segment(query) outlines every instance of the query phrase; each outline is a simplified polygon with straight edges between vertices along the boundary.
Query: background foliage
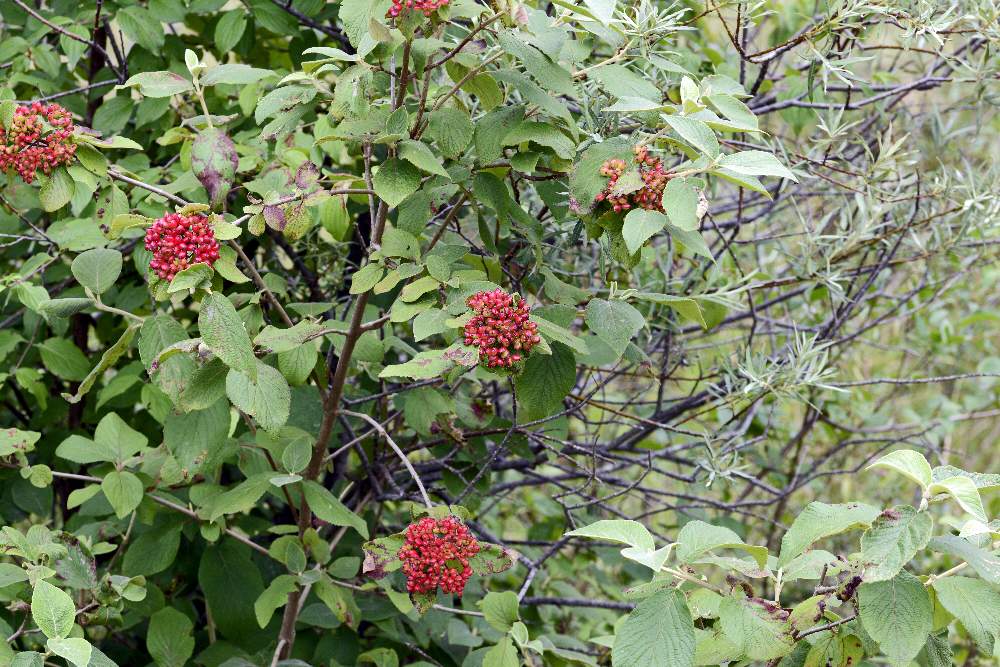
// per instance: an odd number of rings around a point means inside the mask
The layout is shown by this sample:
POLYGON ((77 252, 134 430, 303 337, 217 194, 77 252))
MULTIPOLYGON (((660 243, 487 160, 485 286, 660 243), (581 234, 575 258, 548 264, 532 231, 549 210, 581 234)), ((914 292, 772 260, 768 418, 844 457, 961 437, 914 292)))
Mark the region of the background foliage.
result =
MULTIPOLYGON (((456 0, 429 15, 410 11, 390 21, 387 0, 1 0, 0 5, 0 122, 8 129, 18 104, 58 102, 75 117, 75 160, 28 185, 13 171, 0 176, 0 441, 4 562, 0 564, 0 663, 20 665, 555 665, 987 665, 1000 656, 1000 563, 997 559, 998 312, 998 6, 989 0, 670 2, 456 0), (425 508, 462 514, 493 556, 474 576, 461 599, 409 600, 400 572, 373 580, 371 558, 425 508), (528 300, 543 341, 516 373, 489 372, 462 340, 468 295, 499 286, 528 300), (164 281, 151 272, 142 234, 154 219, 175 211, 210 215, 221 257, 164 281), (594 199, 606 188, 605 161, 631 158, 644 145, 671 175, 661 209, 616 212, 594 199)), ((633 173, 615 195, 638 189, 633 173)))

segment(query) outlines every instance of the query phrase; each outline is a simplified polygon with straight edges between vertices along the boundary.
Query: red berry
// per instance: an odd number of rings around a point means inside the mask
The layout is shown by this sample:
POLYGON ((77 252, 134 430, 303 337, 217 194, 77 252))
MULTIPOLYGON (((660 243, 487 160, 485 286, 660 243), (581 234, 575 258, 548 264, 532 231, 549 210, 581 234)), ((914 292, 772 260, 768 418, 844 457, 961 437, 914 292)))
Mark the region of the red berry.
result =
POLYGON ((190 215, 186 216, 175 213, 170 213, 159 219, 146 231, 145 248, 154 254, 149 266, 162 280, 170 281, 180 271, 196 263, 212 264, 219 259, 219 245, 214 236, 214 231, 207 217, 202 215, 190 215))
POLYGON ((625 161, 617 158, 605 161, 600 170, 601 175, 608 177, 607 187, 595 198, 597 202, 607 201, 615 212, 626 211, 636 207, 648 210, 662 211, 662 194, 670 175, 665 169, 660 159, 649 155, 646 146, 635 146, 634 151, 634 160, 644 185, 635 192, 615 196, 613 192, 618 180, 627 168, 625 161))
POLYGON ((480 546, 467 527, 456 517, 450 516, 442 519, 424 517, 406 528, 404 545, 397 554, 403 563, 402 569, 407 579, 407 590, 412 593, 435 592, 439 587, 443 592, 461 595, 472 572, 469 562, 480 550, 480 546))
POLYGON ((392 5, 387 12, 386 17, 389 18, 396 17, 405 11, 414 10, 423 12, 425 16, 429 16, 439 8, 447 5, 450 0, 392 0, 392 5))
POLYGON ((520 362, 540 340, 536 324, 529 319, 528 304, 523 300, 498 289, 491 292, 479 292, 470 297, 466 302, 475 314, 464 327, 464 344, 479 347, 480 359, 488 368, 509 368, 520 362))
POLYGON ((29 105, 16 107, 10 128, 0 127, 0 171, 16 171, 26 183, 32 183, 39 169, 48 176, 56 167, 71 162, 78 146, 70 140, 75 127, 69 112, 58 104, 44 105, 38 101, 29 105))

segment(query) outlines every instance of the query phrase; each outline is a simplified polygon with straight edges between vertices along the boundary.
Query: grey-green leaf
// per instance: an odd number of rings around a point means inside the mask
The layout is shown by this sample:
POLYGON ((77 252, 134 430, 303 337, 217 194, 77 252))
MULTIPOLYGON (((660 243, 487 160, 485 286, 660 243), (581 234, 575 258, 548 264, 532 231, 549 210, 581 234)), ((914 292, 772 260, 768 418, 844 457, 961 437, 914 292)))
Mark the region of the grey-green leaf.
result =
POLYGON ((96 248, 87 251, 76 257, 72 263, 71 268, 72 273, 79 283, 96 294, 101 294, 109 289, 115 282, 121 273, 123 262, 121 253, 117 250, 105 248, 96 248))
POLYGON ((31 606, 32 617, 35 623, 48 638, 63 638, 68 636, 73 627, 75 618, 75 608, 72 598, 65 592, 44 580, 36 581, 32 595, 31 606))

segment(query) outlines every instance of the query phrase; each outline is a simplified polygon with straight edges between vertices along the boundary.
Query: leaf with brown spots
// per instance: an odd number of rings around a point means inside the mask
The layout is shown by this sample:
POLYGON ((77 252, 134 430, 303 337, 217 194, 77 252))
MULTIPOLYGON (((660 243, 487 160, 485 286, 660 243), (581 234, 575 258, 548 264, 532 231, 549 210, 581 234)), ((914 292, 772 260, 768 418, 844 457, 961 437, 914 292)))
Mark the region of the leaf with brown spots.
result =
POLYGON ((365 553, 362 570, 364 574, 376 579, 384 577, 388 573, 401 568, 401 562, 397 555, 405 540, 405 536, 402 532, 384 537, 375 539, 365 543, 362 548, 365 553))

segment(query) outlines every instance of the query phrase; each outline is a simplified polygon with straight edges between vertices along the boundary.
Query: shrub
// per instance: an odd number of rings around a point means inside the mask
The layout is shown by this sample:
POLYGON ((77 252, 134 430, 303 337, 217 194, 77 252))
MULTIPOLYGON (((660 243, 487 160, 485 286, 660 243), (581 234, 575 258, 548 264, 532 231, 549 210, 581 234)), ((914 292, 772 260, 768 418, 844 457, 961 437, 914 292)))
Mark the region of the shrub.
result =
POLYGON ((988 3, 754 3, 401 1, 11 0, 0 7, 0 404, 1 665, 321 666, 714 665, 989 665, 1000 655, 996 440, 1000 398, 997 311, 997 9, 988 3))

